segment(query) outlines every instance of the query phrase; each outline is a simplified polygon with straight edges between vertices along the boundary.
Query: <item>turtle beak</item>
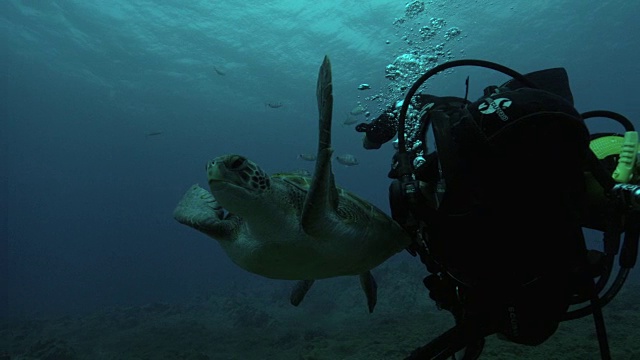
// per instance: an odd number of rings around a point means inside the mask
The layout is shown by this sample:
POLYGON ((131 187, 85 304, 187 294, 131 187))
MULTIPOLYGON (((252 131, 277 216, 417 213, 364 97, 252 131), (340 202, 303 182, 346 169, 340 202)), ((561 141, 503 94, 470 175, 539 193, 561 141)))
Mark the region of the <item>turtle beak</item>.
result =
POLYGON ((224 181, 224 177, 220 170, 220 166, 214 161, 211 161, 207 163, 206 168, 208 179, 208 181, 210 185, 217 182, 221 182, 224 181))

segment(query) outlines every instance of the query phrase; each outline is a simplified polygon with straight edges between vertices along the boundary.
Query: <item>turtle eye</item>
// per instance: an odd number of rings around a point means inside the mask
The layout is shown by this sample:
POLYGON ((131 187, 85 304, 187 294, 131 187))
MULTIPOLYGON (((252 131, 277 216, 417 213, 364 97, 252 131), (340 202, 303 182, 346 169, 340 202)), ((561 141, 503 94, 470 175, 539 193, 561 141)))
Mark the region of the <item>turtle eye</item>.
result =
POLYGON ((235 157, 228 166, 232 169, 237 169, 243 166, 245 162, 245 159, 241 157, 235 157))

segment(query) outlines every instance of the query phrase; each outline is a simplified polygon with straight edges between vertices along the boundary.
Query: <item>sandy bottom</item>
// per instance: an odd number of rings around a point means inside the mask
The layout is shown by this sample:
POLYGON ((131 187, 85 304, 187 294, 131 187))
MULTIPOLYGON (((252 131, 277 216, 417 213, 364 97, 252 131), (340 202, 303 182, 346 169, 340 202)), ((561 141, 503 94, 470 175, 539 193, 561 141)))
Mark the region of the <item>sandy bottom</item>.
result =
MULTIPOLYGON (((0 331, 0 360, 32 359, 45 360, 89 359, 94 360, 198 360, 227 359, 322 360, 347 359, 352 360, 403 359, 414 349, 425 344, 452 326, 453 322, 450 313, 436 309, 415 274, 409 268, 395 267, 393 271, 380 270, 374 273, 379 282, 379 302, 373 315, 367 312, 364 297, 360 292, 357 278, 334 279, 317 282, 299 307, 292 307, 288 302, 288 289, 292 283, 277 283, 273 286, 247 289, 242 287, 198 298, 183 304, 155 303, 137 307, 109 308, 84 315, 45 319, 4 319, 0 331)), ((544 344, 534 347, 513 344, 492 336, 488 338, 481 359, 573 359, 577 360, 600 359, 593 318, 589 317, 562 323, 556 333, 544 344)), ((640 286, 629 281, 615 300, 605 308, 605 318, 613 360, 640 360, 640 286)))

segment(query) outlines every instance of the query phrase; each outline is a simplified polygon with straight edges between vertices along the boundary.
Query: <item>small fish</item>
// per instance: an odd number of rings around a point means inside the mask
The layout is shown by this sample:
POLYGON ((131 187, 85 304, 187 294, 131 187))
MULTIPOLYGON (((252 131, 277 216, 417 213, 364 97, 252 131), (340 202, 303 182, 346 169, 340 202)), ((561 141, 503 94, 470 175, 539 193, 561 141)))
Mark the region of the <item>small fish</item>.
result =
POLYGON ((213 69, 217 75, 224 76, 226 75, 226 73, 220 69, 215 66, 214 65, 213 69))
POLYGON ((359 104, 353 108, 350 112, 351 115, 358 115, 362 114, 367 110, 360 104, 359 104))
POLYGON ((341 164, 347 166, 354 166, 359 164, 359 162, 356 157, 350 154, 344 154, 342 155, 336 156, 336 160, 341 164))
POLYGON ((296 170, 280 172, 272 174, 272 176, 277 176, 279 177, 291 175, 296 175, 306 177, 311 177, 312 173, 308 170, 304 169, 296 169, 296 170))
POLYGON ((297 169, 292 171, 289 173, 301 176, 310 177, 312 176, 312 174, 309 170, 303 169, 297 169))
POLYGON ((283 103, 279 102, 268 102, 264 105, 270 108, 279 108, 283 106, 283 103))
POLYGON ((354 124, 358 122, 358 121, 357 117, 348 113, 347 112, 345 120, 343 122, 343 126, 349 126, 354 124))
POLYGON ((302 153, 297 156, 298 159, 301 159, 307 161, 315 161, 316 159, 316 155, 314 154, 306 154, 302 153))
POLYGON ((154 131, 152 132, 147 132, 145 135, 145 137, 157 136, 163 134, 163 131, 154 131))

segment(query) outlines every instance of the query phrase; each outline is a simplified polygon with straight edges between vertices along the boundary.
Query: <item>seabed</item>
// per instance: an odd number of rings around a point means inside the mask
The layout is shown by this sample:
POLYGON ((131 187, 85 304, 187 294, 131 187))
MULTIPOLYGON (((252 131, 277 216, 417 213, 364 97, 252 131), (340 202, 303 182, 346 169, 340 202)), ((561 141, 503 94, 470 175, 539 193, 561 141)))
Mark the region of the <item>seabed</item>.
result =
MULTIPOLYGON (((395 262, 373 270, 379 285, 378 304, 373 314, 368 313, 364 296, 361 292, 357 276, 318 281, 298 308, 288 303, 288 292, 293 282, 275 281, 264 287, 238 286, 234 289, 197 298, 182 304, 156 303, 133 307, 110 308, 79 316, 36 319, 17 318, 3 319, 0 331, 0 360, 228 360, 383 360, 403 359, 414 349, 425 344, 452 326, 454 321, 448 312, 438 310, 422 286, 421 278, 424 274, 407 262, 395 262)), ((557 332, 544 344, 534 347, 513 344, 492 336, 488 338, 481 359, 598 360, 600 356, 592 316, 562 323, 557 332)), ((617 360, 640 360, 640 286, 630 280, 617 297, 604 310, 612 357, 617 360)))

